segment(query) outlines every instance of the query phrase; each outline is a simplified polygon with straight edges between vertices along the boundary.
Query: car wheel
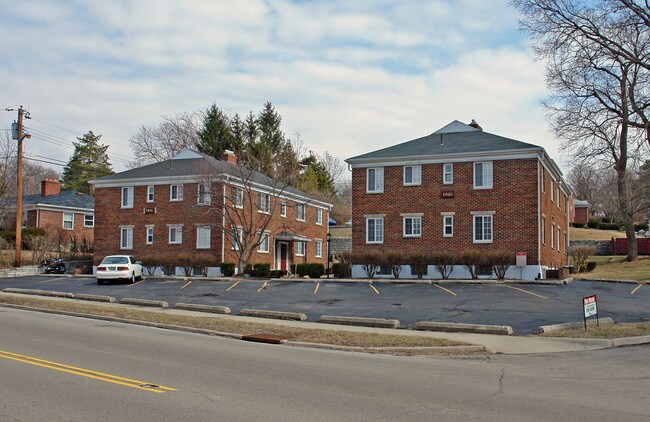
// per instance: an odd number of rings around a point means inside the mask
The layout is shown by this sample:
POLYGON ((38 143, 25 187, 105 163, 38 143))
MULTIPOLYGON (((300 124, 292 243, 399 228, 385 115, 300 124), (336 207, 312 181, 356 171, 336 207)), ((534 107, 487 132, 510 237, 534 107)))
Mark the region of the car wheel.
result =
POLYGON ((135 283, 136 279, 135 273, 133 272, 131 276, 130 281, 131 284, 135 283))
POLYGON ((100 279, 97 279, 97 283, 98 285, 102 285, 104 284, 104 280, 100 279))

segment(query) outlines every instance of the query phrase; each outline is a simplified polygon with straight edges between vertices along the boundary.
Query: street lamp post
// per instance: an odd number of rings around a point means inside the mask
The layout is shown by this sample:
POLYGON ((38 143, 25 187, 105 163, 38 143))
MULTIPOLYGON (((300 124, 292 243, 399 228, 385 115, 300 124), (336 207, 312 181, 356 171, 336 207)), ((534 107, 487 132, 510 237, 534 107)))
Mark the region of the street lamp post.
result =
POLYGON ((326 236, 327 242, 327 270, 326 274, 328 279, 330 278, 330 263, 331 255, 330 250, 331 252, 330 245, 332 236, 329 230, 326 236))

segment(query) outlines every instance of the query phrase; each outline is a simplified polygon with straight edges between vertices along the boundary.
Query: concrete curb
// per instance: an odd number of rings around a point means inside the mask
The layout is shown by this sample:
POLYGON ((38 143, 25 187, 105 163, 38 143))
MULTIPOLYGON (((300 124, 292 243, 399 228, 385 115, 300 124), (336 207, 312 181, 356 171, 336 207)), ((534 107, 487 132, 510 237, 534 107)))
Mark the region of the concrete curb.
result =
POLYGON ((168 302, 142 299, 132 298, 122 298, 119 303, 122 304, 141 306, 153 307, 168 308, 169 306, 168 302))
MULTIPOLYGON (((572 322, 541 326, 538 329, 538 333, 546 333, 563 330, 584 327, 584 321, 579 322, 572 322)), ((599 324, 604 325, 610 325, 614 324, 613 319, 609 317, 599 318, 599 324)), ((597 325, 597 321, 595 319, 591 319, 587 321, 587 327, 592 327, 597 325)))
POLYGON ((634 284, 645 284, 648 282, 644 281, 629 280, 623 279, 576 279, 576 281, 598 282, 608 282, 615 283, 634 284))
POLYGON ((208 305, 187 303, 177 303, 174 305, 174 309, 178 309, 192 311, 211 313, 220 314, 230 314, 232 310, 228 307, 208 305))
POLYGON ((507 335, 513 335, 513 330, 511 326, 503 326, 491 325, 475 324, 457 323, 435 322, 424 321, 416 323, 416 330, 453 332, 478 333, 484 334, 507 335))
POLYGON ((385 328, 398 329, 400 325, 400 321, 395 319, 367 318, 353 317, 340 316, 322 315, 318 322, 323 323, 344 325, 359 326, 385 328))
POLYGON ((452 346, 428 347, 368 347, 346 346, 318 343, 297 342, 293 341, 286 341, 284 344, 288 346, 320 349, 335 350, 352 351, 373 352, 386 353, 395 352, 400 353, 415 352, 452 352, 469 353, 486 352, 490 354, 494 354, 494 351, 482 345, 452 346))
POLYGON ((99 302, 114 303, 116 302, 116 298, 114 297, 100 295, 88 294, 75 294, 74 299, 99 302))
POLYGON ((264 318, 275 319, 289 320, 300 321, 307 321, 307 316, 303 313, 285 312, 277 311, 261 310, 253 309, 242 309, 239 313, 240 316, 244 316, 264 318))
POLYGON ((631 337, 612 339, 612 347, 617 347, 632 346, 637 345, 650 344, 650 335, 644 335, 646 336, 631 337))
POLYGON ((36 295, 53 297, 66 298, 73 298, 76 296, 72 293, 58 292, 51 291, 47 291, 35 289, 10 288, 5 288, 2 292, 10 293, 14 293, 32 295, 36 295))

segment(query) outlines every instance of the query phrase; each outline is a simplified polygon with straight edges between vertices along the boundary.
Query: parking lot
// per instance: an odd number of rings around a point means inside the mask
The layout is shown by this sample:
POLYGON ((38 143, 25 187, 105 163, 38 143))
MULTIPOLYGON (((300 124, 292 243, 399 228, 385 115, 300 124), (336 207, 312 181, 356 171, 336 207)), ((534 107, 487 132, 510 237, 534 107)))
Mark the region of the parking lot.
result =
POLYGON ((332 315, 399 319, 403 328, 413 328, 418 321, 432 321, 510 325, 517 335, 531 334, 544 325, 582 320, 582 297, 597 294, 599 317, 612 317, 617 322, 650 321, 650 286, 621 283, 578 281, 568 285, 546 285, 519 283, 495 284, 438 283, 398 284, 375 281, 372 285, 365 281, 354 282, 316 281, 273 281, 248 279, 215 281, 198 278, 147 278, 134 284, 115 282, 99 286, 93 277, 34 276, 28 277, 0 279, 0 289, 11 287, 35 289, 63 292, 108 295, 120 299, 124 297, 166 301, 172 306, 179 302, 227 306, 236 314, 242 309, 247 308, 305 313, 310 321, 317 321, 321 315, 332 315))

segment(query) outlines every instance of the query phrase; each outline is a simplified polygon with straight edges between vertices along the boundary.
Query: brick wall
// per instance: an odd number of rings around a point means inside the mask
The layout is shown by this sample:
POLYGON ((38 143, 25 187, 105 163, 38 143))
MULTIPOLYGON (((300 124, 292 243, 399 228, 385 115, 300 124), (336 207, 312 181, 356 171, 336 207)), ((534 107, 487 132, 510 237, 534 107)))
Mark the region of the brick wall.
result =
POLYGON ((555 267, 560 267, 568 263, 567 226, 569 213, 567 199, 562 190, 558 188, 558 184, 554 183, 549 172, 540 165, 540 177, 544 177, 543 183, 540 181, 542 187, 540 199, 540 205, 541 219, 544 229, 541 238, 541 264, 555 267), (558 228, 559 230, 559 242, 558 239, 558 228))
POLYGON ((513 255, 518 251, 526 252, 529 258, 529 264, 535 264, 538 255, 537 230, 537 159, 493 161, 493 189, 473 189, 473 162, 453 163, 453 185, 443 185, 443 164, 432 164, 422 165, 422 184, 418 186, 403 186, 403 166, 384 167, 384 192, 379 194, 366 194, 366 168, 353 168, 353 252, 358 252, 399 250, 404 253, 448 251, 456 255, 467 249, 486 251, 500 249, 510 251, 513 255), (472 211, 493 211, 493 242, 486 244, 473 243, 473 220, 472 211), (379 245, 366 245, 366 214, 385 214, 384 243, 379 245), (422 236, 418 238, 403 238, 402 213, 422 213, 422 236), (440 212, 454 212, 454 237, 443 237, 443 218, 440 212), (441 192, 453 192, 453 198, 441 198, 441 192))
POLYGON ((62 234, 67 237, 75 236, 79 241, 84 237, 91 243, 94 239, 94 227, 84 227, 84 213, 74 213, 73 224, 73 230, 63 229, 63 212, 58 211, 40 210, 30 210, 27 214, 27 226, 34 226, 42 228, 51 236, 62 234))

